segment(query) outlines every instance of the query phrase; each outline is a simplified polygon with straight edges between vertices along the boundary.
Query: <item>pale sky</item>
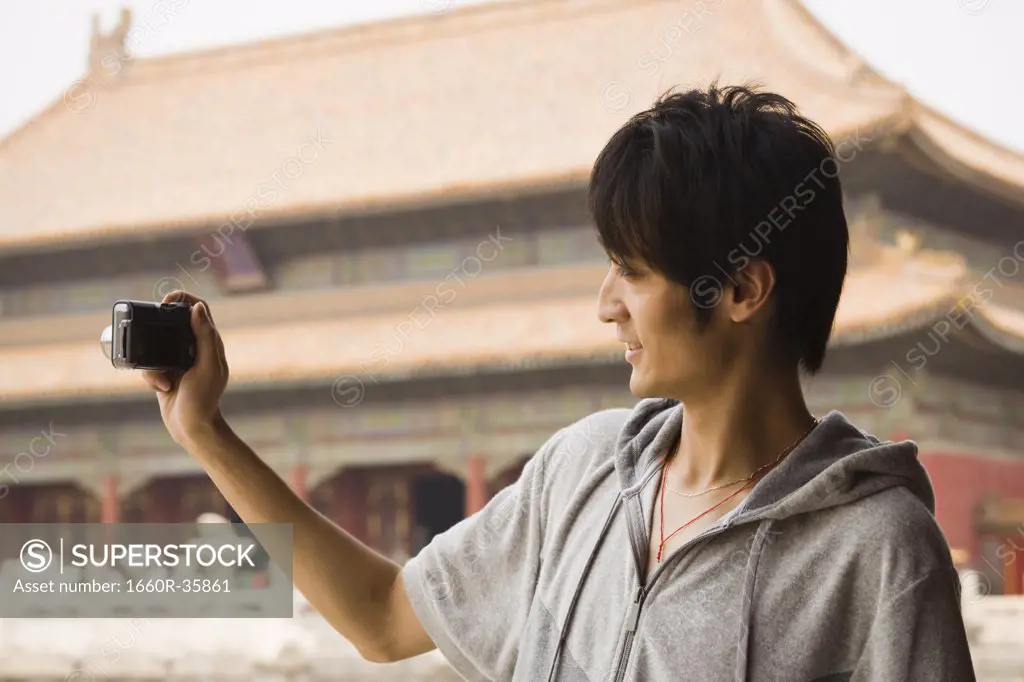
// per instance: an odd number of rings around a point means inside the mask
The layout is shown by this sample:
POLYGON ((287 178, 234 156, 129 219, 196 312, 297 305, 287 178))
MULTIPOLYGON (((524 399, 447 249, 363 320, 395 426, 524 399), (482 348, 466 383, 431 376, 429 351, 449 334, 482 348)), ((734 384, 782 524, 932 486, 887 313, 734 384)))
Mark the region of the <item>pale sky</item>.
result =
MULTIPOLYGON (((157 3, 176 8, 158 30, 140 32, 132 53, 140 57, 204 48, 418 12, 443 11, 482 0, 288 0, 284 2, 254 2, 250 0, 6 0, 0 26, 0 138, 6 135, 56 98, 84 72, 92 12, 100 13, 104 31, 115 25, 121 6, 131 6, 137 23, 155 15, 157 3)), ((838 37, 888 77, 904 85, 919 99, 996 141, 1024 152, 1024 126, 1021 122, 1024 105, 1024 3, 1020 0, 803 0, 806 4, 838 37)), ((688 0, 679 0, 682 8, 694 4, 688 0)))

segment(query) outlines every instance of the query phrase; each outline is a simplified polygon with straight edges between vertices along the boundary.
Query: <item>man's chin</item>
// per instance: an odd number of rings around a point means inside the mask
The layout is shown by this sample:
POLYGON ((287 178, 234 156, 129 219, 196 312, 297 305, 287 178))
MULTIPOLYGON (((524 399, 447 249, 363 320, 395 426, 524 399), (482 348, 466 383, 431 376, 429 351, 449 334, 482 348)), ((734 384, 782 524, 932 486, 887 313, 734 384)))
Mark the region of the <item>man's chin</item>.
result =
POLYGON ((629 387, 632 394, 638 399, 644 399, 648 398, 659 397, 656 393, 650 381, 648 381, 634 369, 630 378, 629 387))
POLYGON ((679 386, 663 381, 658 381, 648 373, 634 368, 629 381, 629 387, 633 396, 638 399, 656 398, 661 399, 666 398, 679 399, 674 397, 680 394, 679 386))

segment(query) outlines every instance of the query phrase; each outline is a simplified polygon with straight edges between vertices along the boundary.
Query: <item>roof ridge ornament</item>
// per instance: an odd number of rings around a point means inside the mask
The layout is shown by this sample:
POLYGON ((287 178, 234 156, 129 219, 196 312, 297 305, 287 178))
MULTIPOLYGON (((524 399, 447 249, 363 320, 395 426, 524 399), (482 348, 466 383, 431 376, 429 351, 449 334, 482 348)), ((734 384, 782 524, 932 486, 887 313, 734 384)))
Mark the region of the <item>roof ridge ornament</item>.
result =
POLYGON ((88 58, 88 78, 108 86, 115 82, 124 72, 132 57, 127 46, 127 38, 131 29, 132 19, 132 10, 128 6, 121 9, 119 23, 108 33, 103 33, 100 26, 100 17, 97 13, 92 14, 90 44, 90 50, 88 58))
POLYGON ((902 252, 908 255, 916 254, 920 249, 922 242, 922 235, 918 232, 906 228, 902 228, 895 231, 895 239, 896 247, 902 252))

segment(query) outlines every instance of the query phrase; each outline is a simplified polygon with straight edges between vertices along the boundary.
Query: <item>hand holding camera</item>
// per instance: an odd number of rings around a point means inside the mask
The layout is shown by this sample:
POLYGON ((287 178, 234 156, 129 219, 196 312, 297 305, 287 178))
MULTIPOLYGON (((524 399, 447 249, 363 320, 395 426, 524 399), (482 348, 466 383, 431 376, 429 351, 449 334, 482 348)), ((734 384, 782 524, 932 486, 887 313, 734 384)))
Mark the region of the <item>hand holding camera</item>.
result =
POLYGON ((180 444, 217 425, 221 419, 219 402, 228 381, 229 372, 222 340, 214 324, 205 301, 181 290, 166 295, 160 304, 134 301, 117 301, 113 308, 113 324, 104 333, 101 341, 114 366, 121 369, 142 369, 144 381, 156 391, 163 420, 172 438, 180 444))

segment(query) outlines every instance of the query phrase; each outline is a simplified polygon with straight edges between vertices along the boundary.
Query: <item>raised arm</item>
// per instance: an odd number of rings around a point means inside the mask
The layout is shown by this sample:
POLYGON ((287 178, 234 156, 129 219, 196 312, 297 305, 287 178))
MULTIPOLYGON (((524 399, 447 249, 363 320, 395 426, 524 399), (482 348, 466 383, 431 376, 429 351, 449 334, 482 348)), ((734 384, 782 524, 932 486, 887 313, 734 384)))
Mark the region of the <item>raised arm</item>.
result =
MULTIPOLYGON (((383 662, 399 660, 432 650, 435 646, 419 622, 406 595, 400 575, 401 567, 357 540, 307 504, 233 432, 220 413, 219 402, 229 377, 224 347, 204 301, 183 292, 173 292, 163 300, 192 302, 192 324, 197 344, 197 363, 181 379, 154 372, 145 372, 145 380, 157 393, 162 417, 172 437, 196 459, 237 514, 248 524, 293 524, 292 568, 295 585, 318 611, 342 636, 349 640, 368 661, 383 662)), ((273 547, 267 547, 273 559, 273 547)))

